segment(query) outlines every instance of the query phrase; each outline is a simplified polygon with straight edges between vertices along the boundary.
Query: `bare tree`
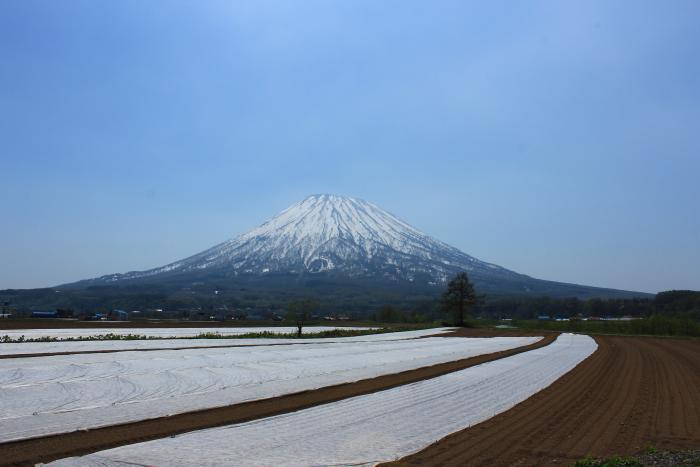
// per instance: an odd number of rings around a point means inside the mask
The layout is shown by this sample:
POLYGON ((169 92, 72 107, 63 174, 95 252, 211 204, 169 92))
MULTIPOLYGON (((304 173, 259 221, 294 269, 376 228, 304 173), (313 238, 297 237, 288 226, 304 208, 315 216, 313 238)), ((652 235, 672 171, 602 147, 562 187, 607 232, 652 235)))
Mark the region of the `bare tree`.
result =
POLYGON ((287 307, 286 320, 294 321, 297 328, 297 336, 301 337, 304 324, 306 322, 311 318, 311 314, 318 304, 314 300, 308 299, 307 299, 290 302, 287 307))

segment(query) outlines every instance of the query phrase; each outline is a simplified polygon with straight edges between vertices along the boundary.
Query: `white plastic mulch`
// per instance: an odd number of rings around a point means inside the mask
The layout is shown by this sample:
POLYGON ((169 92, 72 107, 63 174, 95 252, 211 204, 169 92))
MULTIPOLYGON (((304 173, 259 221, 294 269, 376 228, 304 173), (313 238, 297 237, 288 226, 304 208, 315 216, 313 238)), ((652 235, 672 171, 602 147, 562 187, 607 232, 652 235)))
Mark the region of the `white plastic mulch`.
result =
POLYGON ((320 339, 305 345, 287 345, 108 353, 6 359, 0 360, 0 442, 146 419, 207 408, 217 407, 369 378, 503 350, 530 344, 540 339, 536 337, 511 337, 471 339, 438 337, 419 339, 386 340, 387 334, 364 336, 363 341, 328 342, 320 339))
POLYGON ((510 408, 548 386, 593 353, 597 347, 595 341, 587 336, 564 334, 549 346, 420 382, 323 405, 288 414, 230 426, 208 429, 147 442, 129 445, 81 457, 61 460, 56 465, 246 465, 362 465, 397 459, 420 450, 451 433, 478 423, 510 408))
MULTIPOLYGON (((125 335, 129 334, 142 336, 166 338, 171 337, 194 337, 203 333, 210 333, 224 335, 235 335, 266 332, 277 334, 295 333, 298 328, 291 326, 282 326, 278 327, 202 327, 180 328, 79 328, 45 329, 0 330, 0 336, 6 335, 13 339, 24 335, 26 339, 33 338, 51 337, 60 339, 96 336, 110 334, 125 335)), ((370 327, 308 326, 303 329, 307 333, 315 333, 340 329, 349 330, 361 330, 374 329, 370 327)))
MULTIPOLYGON (((191 347, 216 346, 224 347, 233 345, 237 346, 302 343, 318 342, 319 338, 241 338, 189 339, 185 338, 171 339, 163 338, 151 340, 117 340, 42 342, 0 343, 0 355, 29 354, 37 354, 67 352, 140 350, 191 347)), ((411 331, 385 333, 373 335, 333 338, 324 338, 324 342, 348 342, 370 340, 386 340, 409 339, 449 332, 452 328, 435 328, 411 331)), ((246 332, 226 333, 219 331, 221 335, 241 334, 273 329, 273 328, 245 328, 246 332)), ((318 327, 308 327, 304 329, 304 334, 311 334, 320 332, 318 327)), ((160 330, 163 336, 169 336, 175 331, 181 330, 169 328, 160 330)), ((201 328, 191 334, 195 336, 203 332, 211 332, 201 328)), ((13 339, 21 336, 22 332, 17 331, 17 335, 12 335, 13 339)), ((127 335, 129 330, 121 330, 121 335, 127 335)), ((5 335, 8 331, 0 331, 0 336, 5 335)), ((243 328, 231 328, 239 331, 243 328)), ((274 328, 287 330, 290 328, 274 328)), ((40 337, 39 333, 32 337, 40 337)))

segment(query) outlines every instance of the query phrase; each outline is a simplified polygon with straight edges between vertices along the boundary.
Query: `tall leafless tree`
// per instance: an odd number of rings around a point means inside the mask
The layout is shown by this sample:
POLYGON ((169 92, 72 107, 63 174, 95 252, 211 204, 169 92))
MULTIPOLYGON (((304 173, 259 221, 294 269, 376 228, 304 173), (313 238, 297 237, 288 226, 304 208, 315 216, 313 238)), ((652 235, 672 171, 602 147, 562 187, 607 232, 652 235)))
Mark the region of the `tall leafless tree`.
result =
POLYGON ((291 321, 294 321, 297 328, 297 336, 302 337, 302 330, 305 322, 311 318, 311 314, 317 307, 317 303, 313 300, 309 299, 305 299, 292 302, 288 304, 286 318, 291 321))

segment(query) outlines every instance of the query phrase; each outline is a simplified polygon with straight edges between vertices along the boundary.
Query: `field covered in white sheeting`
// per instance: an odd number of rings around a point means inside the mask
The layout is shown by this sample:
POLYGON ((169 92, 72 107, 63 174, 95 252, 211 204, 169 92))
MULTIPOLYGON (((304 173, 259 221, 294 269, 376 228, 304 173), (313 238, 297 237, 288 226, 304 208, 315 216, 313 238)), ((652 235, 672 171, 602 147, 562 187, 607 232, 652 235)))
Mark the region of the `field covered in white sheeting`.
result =
MULTIPOLYGON (((132 340, 65 341, 49 342, 0 343, 0 355, 84 352, 160 349, 194 347, 210 347, 219 346, 223 347, 236 346, 254 346, 265 345, 318 343, 320 338, 237 338, 193 339, 180 338, 176 339, 132 340)), ((324 338, 324 343, 337 342, 386 341, 410 339, 449 332, 452 328, 433 328, 419 330, 334 338, 324 338)), ((318 329, 309 327, 304 329, 305 335, 309 329, 318 329)), ((269 328, 244 328, 248 329, 271 329, 269 328)), ((1 336, 8 331, 0 331, 1 336)))
POLYGON ((369 464, 396 459, 418 451, 451 433, 478 423, 510 408, 548 386, 595 351, 597 344, 588 336, 563 334, 551 345, 431 379, 367 395, 355 397, 287 414, 229 426, 197 431, 177 436, 115 448, 86 456, 58 461, 56 465, 121 465, 134 463, 144 465, 349 465, 369 464))
POLYGON ((418 339, 390 339, 391 333, 345 339, 341 342, 314 340, 310 343, 243 347, 84 354, 4 359, 0 361, 0 398, 3 410, 0 414, 0 442, 139 420, 270 397, 383 375, 527 345, 542 338, 536 337, 458 338, 438 337, 418 339))
MULTIPOLYGON (((276 334, 288 334, 297 332, 297 328, 292 326, 273 326, 269 327, 203 327, 181 328, 76 328, 44 329, 0 330, 0 336, 7 336, 14 340, 23 336, 27 339, 36 339, 46 337, 61 339, 76 338, 84 338, 94 336, 102 336, 110 334, 123 335, 134 335, 158 338, 176 338, 195 337, 203 333, 210 334, 228 335, 232 336, 253 333, 260 333, 264 332, 276 334)), ((340 329, 347 330, 363 330, 374 329, 370 327, 308 326, 304 328, 304 333, 310 334, 340 329)))

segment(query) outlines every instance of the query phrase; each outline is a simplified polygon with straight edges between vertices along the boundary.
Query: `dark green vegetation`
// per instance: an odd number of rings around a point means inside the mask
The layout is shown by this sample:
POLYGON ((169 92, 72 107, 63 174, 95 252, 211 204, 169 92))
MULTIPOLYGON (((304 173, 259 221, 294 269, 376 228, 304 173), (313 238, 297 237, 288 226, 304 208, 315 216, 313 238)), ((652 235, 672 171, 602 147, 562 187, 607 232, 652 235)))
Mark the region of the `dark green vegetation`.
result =
MULTIPOLYGON (((500 307, 501 313, 511 312, 516 317, 510 324, 522 329, 576 332, 594 334, 678 336, 700 337, 700 292, 690 291, 669 291, 659 293, 653 300, 591 300, 584 302, 574 299, 560 300, 542 299, 538 302, 515 303, 510 302, 500 307), (549 319, 531 319, 536 316, 549 319), (539 314, 535 312, 536 308, 542 310, 539 314)), ((483 307, 494 311, 498 307, 498 303, 491 303, 483 307)))
POLYGON ((646 449, 644 453, 636 456, 613 457, 605 459, 587 458, 579 460, 573 464, 573 467, 679 467, 684 466, 691 467, 696 467, 700 466, 700 450, 682 451, 662 451, 651 447, 646 449))
POLYGON ((649 316, 656 314, 681 317, 686 315, 695 319, 700 319, 700 292, 692 291, 669 291, 661 292, 654 297, 644 298, 618 299, 597 299, 581 300, 575 297, 559 299, 548 297, 529 298, 525 297, 487 297, 474 308, 474 316, 489 318, 535 319, 541 316, 547 316, 551 318, 568 318, 574 316, 585 316, 598 317, 649 316))
POLYGON ((59 308, 73 309, 78 314, 85 312, 107 311, 112 309, 137 310, 159 309, 178 312, 172 318, 197 319, 207 319, 219 309, 225 308, 243 316, 263 311, 273 311, 283 316, 288 302, 309 297, 317 300, 324 314, 341 314, 357 317, 369 316, 387 304, 403 309, 430 309, 442 290, 438 287, 415 288, 405 284, 379 284, 371 280, 336 282, 323 277, 308 277, 300 279, 289 275, 279 275, 264 278, 254 277, 242 279, 187 283, 126 283, 119 285, 95 285, 79 287, 13 290, 0 290, 0 301, 9 301, 14 310, 53 310, 59 308))
POLYGON ((460 272, 453 277, 447 284, 447 289, 443 294, 441 302, 443 310, 452 316, 453 323, 458 326, 465 326, 465 316, 469 311, 477 302, 477 297, 475 293, 473 285, 465 272, 460 272))
POLYGON ((391 323, 431 323, 441 318, 441 314, 428 304, 422 309, 406 310, 402 310, 388 304, 383 306, 376 312, 369 315, 368 318, 376 322, 391 323))
MULTIPOLYGON (((191 317, 192 310, 200 310, 204 314, 224 306, 230 309, 283 310, 290 301, 310 297, 318 301, 325 313, 341 313, 353 316, 369 316, 388 304, 399 309, 424 314, 433 313, 436 318, 439 314, 435 304, 444 290, 443 285, 429 285, 426 278, 417 278, 415 282, 383 280, 376 278, 345 278, 323 273, 298 275, 287 274, 247 275, 234 276, 223 273, 209 273, 205 276, 168 276, 153 280, 146 278, 130 281, 106 282, 84 281, 53 288, 0 290, 0 301, 9 301, 15 310, 53 310, 57 308, 73 309, 78 313, 118 309, 129 310, 163 309, 182 312, 178 318, 191 317)), ((483 278, 471 277, 476 291, 491 298, 518 297, 533 299, 541 296, 558 297, 577 297, 581 300, 593 298, 615 298, 652 297, 647 294, 582 286, 534 279, 526 276, 516 276, 509 282, 496 283, 483 278)))
POLYGON ((592 320, 572 319, 568 321, 518 320, 512 321, 512 326, 522 329, 585 333, 590 334, 633 335, 676 336, 700 337, 700 321, 689 317, 676 318, 657 314, 649 317, 627 320, 592 320))
POLYGON ((627 456, 623 457, 615 457, 607 459, 603 459, 585 458, 574 463, 574 467, 641 467, 642 465, 637 458, 627 456))
MULTIPOLYGON (((304 297, 311 298, 319 304, 317 320, 327 316, 401 323, 446 321, 440 299, 445 287, 380 282, 367 280, 335 282, 328 277, 318 276, 291 277, 287 275, 228 282, 223 278, 205 283, 149 283, 21 290, 0 290, 0 302, 10 302, 6 310, 16 317, 28 317, 32 310, 66 310, 69 317, 82 318, 95 313, 106 313, 116 309, 142 312, 129 317, 190 320, 270 320, 284 316, 287 304, 304 297)), ((646 297, 629 297, 591 298, 508 295, 488 294, 475 279, 474 288, 479 297, 478 303, 469 311, 471 318, 532 320, 544 315, 553 318, 642 316, 662 315, 680 319, 700 319, 700 292, 672 291, 646 297)))

